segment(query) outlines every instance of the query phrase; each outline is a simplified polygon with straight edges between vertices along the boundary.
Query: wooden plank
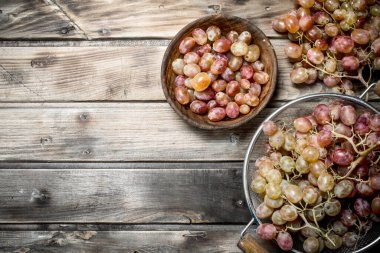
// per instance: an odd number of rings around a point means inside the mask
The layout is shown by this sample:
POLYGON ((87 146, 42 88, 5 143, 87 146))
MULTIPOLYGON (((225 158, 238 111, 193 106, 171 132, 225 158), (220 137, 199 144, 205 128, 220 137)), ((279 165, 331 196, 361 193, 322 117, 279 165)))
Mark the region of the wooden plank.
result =
MULTIPOLYGON (((112 253, 117 252, 147 252, 234 252, 238 253, 241 252, 236 245, 239 239, 243 226, 227 225, 222 226, 183 226, 181 230, 153 231, 149 230, 141 231, 65 231, 26 231, 16 232, 8 231, 0 232, 0 252, 100 252, 112 253)), ((256 237, 260 244, 265 246, 270 252, 279 252, 278 248, 272 243, 262 241, 256 237)), ((164 226, 163 229, 171 229, 171 226, 164 226)))
MULTIPOLYGON (((55 43, 36 43, 22 43, 18 46, 11 46, 4 42, 0 48, 0 101, 18 102, 29 101, 130 101, 145 100, 161 101, 165 99, 161 88, 160 73, 161 63, 168 41, 154 40, 156 41, 126 41, 55 43)), ((303 95, 320 92, 329 90, 322 84, 308 85, 295 85, 290 82, 289 74, 291 70, 291 65, 284 54, 284 46, 287 41, 274 39, 272 41, 278 57, 279 73, 278 83, 274 97, 275 101, 288 101, 303 95)))
POLYGON ((263 30, 266 35, 279 37, 279 35, 271 29, 271 21, 273 17, 287 12, 293 5, 293 1, 289 0, 283 1, 246 0, 242 1, 230 0, 220 0, 211 2, 203 1, 168 0, 164 1, 145 0, 141 1, 127 1, 117 0, 113 1, 103 0, 94 1, 60 0, 29 1, 25 0, 1 1, 0 8, 2 10, 0 26, 0 38, 7 39, 44 38, 58 38, 63 39, 79 35, 83 38, 92 39, 117 38, 171 38, 184 26, 192 21, 205 15, 222 13, 247 18, 263 30), (55 15, 50 15, 53 11, 55 15))
POLYGON ((245 203, 242 185, 241 163, 192 163, 188 164, 170 163, 121 163, 41 164, 35 163, 27 164, 1 163, 0 192, 0 223, 99 223, 183 223, 187 224, 202 223, 248 223, 250 215, 245 203))
POLYGON ((163 161, 211 161, 242 160, 246 151, 247 146, 256 128, 273 109, 265 109, 262 113, 249 123, 236 129, 212 131, 200 130, 192 127, 182 120, 167 103, 48 103, 44 104, 32 103, 17 103, 7 104, 0 104, 0 126, 2 130, 0 136, 0 160, 23 161, 163 161))
POLYGON ((75 24, 57 5, 55 5, 53 0, 36 1, 20 0, 14 0, 10 1, 4 0, 0 0, 0 39, 13 39, 17 38, 28 39, 54 39, 58 38, 63 39, 82 39, 86 38, 85 34, 75 24))
MULTIPOLYGON (((242 161, 246 152, 247 147, 256 129, 275 108, 266 108, 256 117, 246 124, 235 129, 211 131, 197 129, 191 126, 181 119, 167 103, 47 103, 43 104, 35 103, 0 103, 0 126, 2 130, 0 136, 0 160, 7 161, 242 161)), ((304 103, 298 107, 287 109, 286 115, 302 116, 312 111, 303 112, 299 108, 311 108, 310 104, 304 103)), ((257 146, 264 145, 261 141, 257 146)), ((379 102, 374 105, 380 107, 379 102)))

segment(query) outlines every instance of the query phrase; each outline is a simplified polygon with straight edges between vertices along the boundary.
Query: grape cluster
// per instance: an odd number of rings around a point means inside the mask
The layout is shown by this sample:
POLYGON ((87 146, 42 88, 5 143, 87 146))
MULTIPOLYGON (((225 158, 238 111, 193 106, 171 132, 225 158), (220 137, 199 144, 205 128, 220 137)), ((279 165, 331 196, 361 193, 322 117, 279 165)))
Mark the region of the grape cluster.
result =
POLYGON ((176 59, 172 62, 172 69, 176 75, 174 93, 176 100, 183 105, 189 105, 191 112, 198 114, 204 114, 208 113, 209 120, 215 122, 223 120, 227 117, 231 119, 237 118, 240 114, 244 115, 249 113, 252 108, 259 105, 262 88, 270 79, 269 75, 264 70, 265 66, 260 60, 260 49, 258 45, 251 43, 253 38, 250 32, 244 31, 239 34, 235 31, 231 31, 223 36, 220 28, 216 26, 209 26, 205 32, 202 28, 197 28, 192 31, 191 37, 187 37, 182 40, 179 46, 179 51, 184 57, 176 59))
POLYGON ((334 249, 342 247, 355 247, 359 237, 364 235, 370 228, 373 221, 380 222, 380 115, 357 109, 352 105, 335 100, 327 104, 321 103, 315 106, 312 113, 295 119, 291 124, 269 121, 263 122, 263 132, 268 138, 267 155, 256 160, 255 165, 256 169, 253 175, 250 188, 261 197, 262 201, 256 209, 256 216, 266 222, 258 226, 257 231, 258 236, 266 240, 276 240, 280 248, 284 250, 291 250, 293 246, 292 233, 298 233, 303 242, 304 251, 308 253, 320 252, 323 248, 334 249))
POLYGON ((313 84, 319 79, 327 86, 338 92, 346 93, 350 95, 354 94, 352 80, 356 80, 367 86, 373 70, 380 70, 380 5, 378 1, 373 0, 296 0, 300 7, 296 10, 292 10, 284 16, 273 20, 272 25, 273 29, 280 33, 288 33, 288 37, 292 42, 285 46, 285 54, 294 64, 290 76, 291 81, 296 84, 313 84), (363 71, 366 66, 369 70, 369 76, 364 77, 363 71))

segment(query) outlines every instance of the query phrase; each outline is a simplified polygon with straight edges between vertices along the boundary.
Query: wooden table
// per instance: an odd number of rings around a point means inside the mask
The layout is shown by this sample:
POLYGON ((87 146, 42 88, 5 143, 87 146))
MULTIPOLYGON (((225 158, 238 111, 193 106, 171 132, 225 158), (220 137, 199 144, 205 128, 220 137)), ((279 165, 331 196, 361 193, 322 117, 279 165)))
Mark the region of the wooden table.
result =
POLYGON ((59 0, 2 0, 0 4, 0 176, 0 252, 239 252, 236 246, 241 229, 251 219, 244 200, 242 181, 242 160, 248 144, 257 126, 267 114, 283 103, 305 94, 326 91, 322 84, 300 87, 291 84, 288 77, 291 66, 284 56, 283 46, 288 40, 271 30, 271 18, 287 11, 294 3, 290 0, 212 0, 208 1, 144 0, 140 1, 104 0, 91 1, 59 0), (193 128, 180 119, 165 101, 160 82, 160 67, 163 54, 170 40, 184 25, 197 18, 214 13, 225 13, 247 18, 261 28, 271 40, 277 52, 280 72, 277 91, 271 103, 258 117, 242 127, 233 130, 209 132, 193 128))

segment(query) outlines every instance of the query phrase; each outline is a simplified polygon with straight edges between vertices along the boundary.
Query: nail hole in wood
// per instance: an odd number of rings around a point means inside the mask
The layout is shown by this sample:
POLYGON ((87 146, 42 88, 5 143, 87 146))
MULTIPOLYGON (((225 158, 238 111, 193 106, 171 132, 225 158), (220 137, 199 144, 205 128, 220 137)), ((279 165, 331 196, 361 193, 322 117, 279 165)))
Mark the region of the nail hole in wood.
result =
POLYGON ((83 113, 79 116, 82 121, 87 121, 89 119, 89 115, 87 113, 83 113))
POLYGON ((268 6, 266 7, 265 8, 266 11, 270 11, 271 9, 272 8, 268 6))

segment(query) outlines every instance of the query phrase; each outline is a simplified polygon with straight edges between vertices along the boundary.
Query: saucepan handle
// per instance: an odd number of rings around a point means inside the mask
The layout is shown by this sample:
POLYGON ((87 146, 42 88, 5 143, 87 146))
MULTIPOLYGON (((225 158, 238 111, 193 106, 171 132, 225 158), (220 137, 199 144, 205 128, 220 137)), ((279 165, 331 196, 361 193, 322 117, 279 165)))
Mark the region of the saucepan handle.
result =
POLYGON ((260 244, 254 237, 251 233, 247 232, 250 226, 255 223, 255 219, 253 218, 243 230, 241 233, 241 237, 238 243, 238 246, 243 252, 248 253, 269 253, 269 251, 262 246, 260 244))
POLYGON ((259 244, 253 236, 253 235, 247 232, 241 238, 238 244, 238 246, 243 252, 248 253, 269 253, 268 251, 259 244))

